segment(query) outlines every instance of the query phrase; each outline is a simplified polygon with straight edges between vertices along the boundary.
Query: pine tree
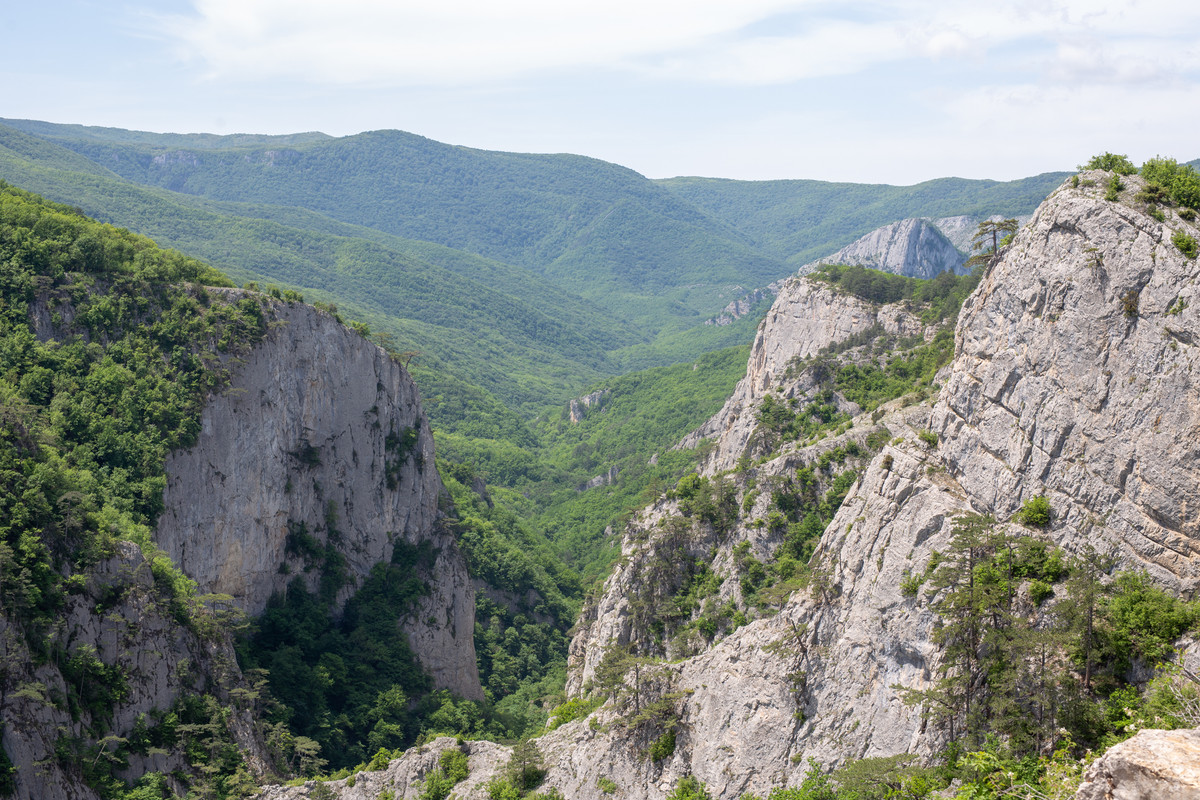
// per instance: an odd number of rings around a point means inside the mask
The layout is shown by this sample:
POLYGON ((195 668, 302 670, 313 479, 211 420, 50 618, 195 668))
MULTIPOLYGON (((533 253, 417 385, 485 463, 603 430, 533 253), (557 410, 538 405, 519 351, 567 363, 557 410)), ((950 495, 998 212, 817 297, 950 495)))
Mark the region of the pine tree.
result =
POLYGON ((983 251, 967 260, 966 264, 969 268, 979 264, 990 266, 998 255, 999 248, 1003 242, 1002 237, 1010 236, 1016 232, 1018 224, 1015 218, 1000 220, 986 220, 980 223, 972 242, 972 251, 979 250, 983 251), (986 250, 989 239, 991 243, 991 251, 986 250))

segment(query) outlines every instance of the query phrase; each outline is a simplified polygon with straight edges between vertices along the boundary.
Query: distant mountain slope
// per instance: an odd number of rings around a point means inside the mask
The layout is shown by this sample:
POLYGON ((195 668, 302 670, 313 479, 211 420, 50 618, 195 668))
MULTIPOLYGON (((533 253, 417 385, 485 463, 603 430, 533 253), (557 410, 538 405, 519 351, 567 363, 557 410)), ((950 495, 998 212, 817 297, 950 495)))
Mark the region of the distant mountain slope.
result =
POLYGON ((1069 173, 1053 172, 1009 182, 944 178, 907 186, 831 183, 807 180, 741 181, 688 177, 657 181, 665 188, 742 232, 764 252, 798 265, 820 258, 881 226, 909 217, 937 217, 964 215, 987 217, 997 213, 1007 217, 1029 214, 1069 173))
MULTIPOLYGON (((537 269, 580 294, 620 311, 626 302, 655 297, 682 284, 762 284, 783 276, 789 269, 777 259, 756 251, 742 235, 629 169, 587 157, 490 152, 449 145, 400 131, 375 131, 337 139, 282 143, 247 140, 222 148, 192 145, 175 137, 104 129, 103 136, 43 123, 7 120, 7 124, 64 145, 133 182, 212 199, 307 208, 336 219, 408 238, 424 240, 537 269)), ((673 298, 691 311, 715 311, 710 297, 693 293, 673 298)), ((662 318, 661 303, 650 302, 646 322, 662 318)))
MULTIPOLYGON (((703 325, 728 304, 879 227, 905 217, 1028 213, 1046 192, 1047 176, 1004 184, 948 179, 906 188, 798 181, 748 182, 687 179, 653 182, 624 167, 581 156, 489 152, 444 144, 401 131, 376 131, 337 139, 316 132, 279 136, 150 133, 22 120, 0 120, 0 177, 211 261, 239 280, 283 283, 340 306, 348 314, 393 337, 397 348, 422 351, 414 372, 427 392, 448 402, 431 406, 437 422, 440 409, 470 410, 450 394, 472 384, 522 412, 566 399, 604 375, 694 359, 706 352, 751 340, 757 319, 747 317, 727 326, 703 325)), ((512 429, 512 418, 487 423, 482 429, 512 429)), ((486 407, 499 408, 471 390, 486 407)))
POLYGON ((380 242, 353 237, 350 227, 311 214, 293 219, 299 226, 232 214, 215 204, 190 203, 188 197, 131 184, 68 150, 0 125, 0 178, 81 208, 101 220, 128 227, 214 263, 238 279, 285 283, 310 293, 312 298, 335 301, 353 318, 363 319, 395 337, 397 348, 421 351, 425 365, 446 369, 497 394, 506 404, 516 406, 570 393, 614 369, 606 364, 605 352, 645 341, 625 324, 554 287, 529 270, 427 245, 413 245, 373 232, 380 242))
POLYGON ((881 227, 832 254, 802 267, 800 273, 809 272, 821 263, 858 265, 915 278, 930 279, 947 270, 962 274, 965 257, 931 220, 910 218, 881 227))

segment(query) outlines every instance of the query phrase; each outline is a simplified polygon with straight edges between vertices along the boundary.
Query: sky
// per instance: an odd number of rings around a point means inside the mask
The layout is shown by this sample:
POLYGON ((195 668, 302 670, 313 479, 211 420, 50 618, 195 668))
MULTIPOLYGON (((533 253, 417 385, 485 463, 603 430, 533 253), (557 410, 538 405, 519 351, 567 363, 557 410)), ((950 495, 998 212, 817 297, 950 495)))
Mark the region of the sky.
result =
POLYGON ((757 180, 801 178, 905 185, 944 176, 1005 180, 1074 167, 1103 150, 1127 154, 1137 163, 1158 154, 1188 160, 1200 157, 1200 4, 1190 0, 1000 0, 969 2, 838 0, 337 0, 88 0, 25 2, 0 3, 5 56, 0 62, 0 116, 164 132, 283 133, 318 130, 336 136, 392 127, 457 145, 491 150, 579 153, 624 165, 652 178, 691 175, 757 180))

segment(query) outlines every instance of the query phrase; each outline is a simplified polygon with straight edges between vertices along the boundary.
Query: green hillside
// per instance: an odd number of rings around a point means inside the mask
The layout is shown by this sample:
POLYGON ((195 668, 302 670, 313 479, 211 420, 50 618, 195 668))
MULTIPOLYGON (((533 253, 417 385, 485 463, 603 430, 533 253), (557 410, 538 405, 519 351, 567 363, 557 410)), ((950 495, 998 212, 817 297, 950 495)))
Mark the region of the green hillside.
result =
MULTIPOLYGON (((56 141, 133 182, 211 199, 304 208, 336 219, 412 239, 418 239, 537 269, 578 293, 620 313, 632 300, 634 308, 649 302, 641 321, 653 327, 663 314, 677 314, 673 305, 653 302, 660 292, 688 283, 762 285, 785 275, 788 267, 752 248, 744 237, 629 169, 583 156, 489 152, 448 145, 400 131, 375 131, 342 138, 289 144, 240 142, 225 148, 187 146, 176 138, 133 132, 125 140, 109 128, 101 135, 8 119, 7 124, 56 141)), ((704 313, 715 309, 703 294, 671 298, 686 310, 704 313)))
POLYGON ((259 215, 242 214, 166 191, 133 185, 66 149, 0 126, 0 177, 78 207, 98 219, 129 228, 208 261, 237 279, 281 284, 301 290, 311 299, 336 303, 347 317, 367 321, 374 330, 390 334, 394 349, 420 351, 420 365, 450 373, 493 394, 512 408, 567 396, 588 382, 615 371, 606 358, 607 351, 646 341, 618 319, 557 288, 529 270, 422 243, 412 243, 365 229, 355 229, 306 211, 281 216, 299 225, 281 224, 259 215), (368 231, 373 241, 353 235, 368 231))
POLYGON ((1029 214, 1070 173, 1054 172, 1008 182, 951 178, 937 179, 910 186, 834 183, 806 180, 744 181, 683 177, 658 181, 659 185, 745 234, 760 250, 796 266, 825 256, 884 224, 910 217, 1017 215, 1029 214))
POLYGON ((471 424, 478 430, 515 430, 501 406, 529 417, 546 404, 560 403, 603 376, 695 359, 708 352, 750 341, 758 315, 721 327, 702 324, 729 302, 792 271, 797 263, 829 253, 874 228, 907 216, 1030 212, 1058 177, 1050 175, 1007 183, 945 179, 907 188, 803 181, 747 182, 686 178, 652 182, 626 168, 582 156, 500 153, 448 145, 399 131, 376 131, 337 139, 313 132, 286 136, 163 134, 5 119, 0 127, 0 177, 208 260, 237 279, 279 284, 340 307, 345 317, 365 321, 397 350, 420 351, 414 368, 441 428, 471 424), (486 420, 451 396, 458 390, 477 396, 486 420))

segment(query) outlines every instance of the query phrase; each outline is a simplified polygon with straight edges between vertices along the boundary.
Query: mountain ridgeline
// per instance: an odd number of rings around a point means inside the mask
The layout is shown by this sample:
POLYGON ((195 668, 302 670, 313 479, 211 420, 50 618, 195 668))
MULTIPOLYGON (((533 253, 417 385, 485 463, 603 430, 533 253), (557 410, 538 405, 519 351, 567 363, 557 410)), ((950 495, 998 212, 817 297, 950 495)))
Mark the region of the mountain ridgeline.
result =
MULTIPOLYGON (((427 396, 437 395, 447 380, 471 384, 528 415, 545 401, 564 402, 601 377, 697 358, 705 352, 750 341, 757 319, 747 318, 725 327, 702 324, 735 299, 792 273, 799 266, 900 218, 965 214, 1027 215, 1063 176, 1055 174, 1014 182, 939 180, 913 187, 873 187, 800 181, 753 184, 685 179, 652 182, 620 166, 578 156, 498 153, 447 145, 395 130, 346 137, 181 136, 0 119, 0 177, 205 259, 238 280, 280 285, 337 305, 345 316, 367 323, 398 351, 420 351, 414 374, 427 396), (759 198, 742 206, 762 213, 731 213, 749 191, 759 198)), ((433 407, 435 426, 446 428, 464 421, 433 407)))

